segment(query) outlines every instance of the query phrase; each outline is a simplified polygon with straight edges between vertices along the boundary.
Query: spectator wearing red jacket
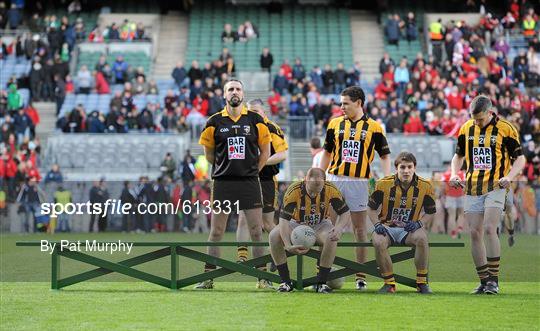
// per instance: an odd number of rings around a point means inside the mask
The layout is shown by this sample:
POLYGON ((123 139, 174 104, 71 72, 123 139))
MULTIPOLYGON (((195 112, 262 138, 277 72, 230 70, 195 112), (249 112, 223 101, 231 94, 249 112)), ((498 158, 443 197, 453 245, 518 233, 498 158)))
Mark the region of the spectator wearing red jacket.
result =
POLYGON ((281 98, 280 94, 275 90, 273 90, 272 93, 272 95, 268 97, 267 102, 273 115, 277 115, 279 112, 279 105, 281 98))
POLYGON ((287 59, 284 59, 284 60, 281 66, 280 65, 280 69, 284 70, 284 74, 288 81, 289 79, 289 82, 292 78, 292 68, 289 63, 287 59))
POLYGON ((110 94, 111 92, 110 87, 102 72, 98 70, 95 74, 95 87, 97 94, 110 94))
POLYGON ((423 134, 425 130, 421 119, 419 115, 419 111, 415 110, 412 110, 408 118, 403 126, 405 135, 406 134, 423 134))
POLYGON ((457 86, 453 86, 451 92, 447 97, 447 101, 449 109, 455 109, 460 110, 464 108, 464 103, 463 96, 459 91, 458 87, 457 86))

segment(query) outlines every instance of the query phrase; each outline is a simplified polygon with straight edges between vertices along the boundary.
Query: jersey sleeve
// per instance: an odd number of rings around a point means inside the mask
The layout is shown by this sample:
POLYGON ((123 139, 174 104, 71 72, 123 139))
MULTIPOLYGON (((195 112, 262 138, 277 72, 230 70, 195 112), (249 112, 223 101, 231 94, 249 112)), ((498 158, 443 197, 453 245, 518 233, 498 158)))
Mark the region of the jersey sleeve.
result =
POLYGON ((258 136, 258 142, 259 146, 262 146, 271 142, 272 140, 270 132, 264 120, 259 114, 255 114, 256 118, 256 124, 258 136))
POLYGON ((375 144, 375 149, 379 155, 380 157, 390 154, 390 151, 388 143, 385 135, 380 126, 378 126, 378 129, 373 133, 373 137, 372 138, 375 144))
POLYGON ((508 130, 507 134, 503 139, 503 145, 507 147, 506 148, 509 154, 512 159, 516 159, 518 157, 523 154, 522 148, 520 144, 520 141, 519 136, 516 129, 510 124, 508 124, 508 130))
POLYGON ((288 150, 288 145, 286 141, 285 137, 282 131, 276 127, 274 126, 273 126, 270 131, 272 140, 272 145, 276 153, 288 150))
POLYGON ((422 206, 426 214, 435 214, 436 210, 435 195, 433 187, 431 183, 427 183, 426 188, 426 192, 423 201, 422 206))
POLYGON ((299 198, 297 192, 297 190, 293 188, 293 183, 286 192, 284 196, 283 205, 282 209, 281 207, 280 217, 288 221, 292 219, 298 204, 299 198))
POLYGON ((205 127, 202 132, 199 139, 199 144, 205 146, 209 148, 215 148, 215 140, 214 136, 215 130, 215 124, 212 116, 207 122, 205 127))
POLYGON ((346 203, 340 191, 333 185, 331 185, 330 188, 329 202, 332 207, 336 213, 336 214, 341 215, 350 210, 346 203))
POLYGON ((464 125, 460 129, 457 143, 455 153, 456 154, 462 157, 465 156, 465 141, 466 141, 464 125))
POLYGON ((368 207, 373 210, 377 210, 382 203, 384 194, 382 190, 376 188, 374 192, 372 193, 368 202, 368 207))
POLYGON ((329 124, 327 130, 324 144, 323 148, 329 153, 332 153, 335 147, 335 136, 336 124, 335 126, 336 121, 332 120, 329 124))

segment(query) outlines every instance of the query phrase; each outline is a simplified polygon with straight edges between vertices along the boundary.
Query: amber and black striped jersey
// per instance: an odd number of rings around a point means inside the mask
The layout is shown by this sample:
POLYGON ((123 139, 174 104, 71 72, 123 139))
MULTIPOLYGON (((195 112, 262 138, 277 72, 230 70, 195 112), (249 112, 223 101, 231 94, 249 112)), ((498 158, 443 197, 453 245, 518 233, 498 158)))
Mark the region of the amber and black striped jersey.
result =
POLYGON ((333 119, 329 124, 324 145, 324 149, 331 154, 331 158, 328 173, 336 175, 346 176, 358 178, 370 178, 370 164, 374 157, 375 149, 381 157, 391 153, 385 136, 381 126, 375 121, 365 115, 359 120, 354 122, 344 116, 333 119))
POLYGON ((434 214, 436 210, 434 191, 431 183, 415 174, 409 186, 406 190, 403 189, 396 173, 395 175, 387 176, 377 181, 375 190, 370 197, 368 205, 372 210, 376 210, 382 205, 379 215, 379 221, 383 224, 393 227, 403 227, 407 221, 419 221, 421 216, 421 209, 426 214, 434 214))
POLYGON ((249 110, 244 106, 239 117, 235 119, 230 116, 226 108, 220 112, 215 114, 209 118, 199 140, 199 144, 213 149, 215 159, 212 171, 212 178, 229 177, 258 177, 259 147, 271 142, 271 136, 262 116, 255 112, 249 110))
POLYGON ((486 194, 495 189, 499 188, 498 183, 499 179, 508 175, 512 164, 511 159, 514 159, 523 154, 522 152, 517 131, 509 122, 494 115, 492 120, 486 127, 482 128, 474 124, 474 120, 469 120, 461 127, 456 148, 456 154, 465 158, 466 164, 466 179, 465 194, 474 196, 486 194))
MULTIPOLYGON (((279 152, 285 151, 288 149, 288 145, 285 139, 284 133, 278 125, 269 119, 265 119, 265 123, 267 124, 269 131, 271 135, 272 141, 270 145, 271 147, 271 151, 270 156, 271 156, 279 152)), ((279 173, 279 163, 274 165, 265 165, 258 175, 262 179, 270 179, 274 176, 279 173)))
POLYGON ((284 194, 283 206, 281 210, 280 218, 287 220, 292 219, 298 223, 304 224, 312 226, 317 224, 329 217, 329 207, 330 205, 339 216, 349 210, 349 209, 340 192, 335 185, 327 181, 320 193, 314 197, 308 196, 305 180, 292 183, 284 194))

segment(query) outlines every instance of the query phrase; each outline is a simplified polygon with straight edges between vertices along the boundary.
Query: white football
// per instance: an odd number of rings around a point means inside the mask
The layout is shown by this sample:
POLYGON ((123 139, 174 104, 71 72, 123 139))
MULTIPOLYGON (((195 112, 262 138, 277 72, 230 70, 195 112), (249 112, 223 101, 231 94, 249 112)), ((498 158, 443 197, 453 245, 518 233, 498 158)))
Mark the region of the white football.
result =
MULTIPOLYGON (((341 277, 333 280, 327 281, 327 284, 330 288, 335 289, 341 289, 343 286, 345 281, 345 277, 341 277)), ((333 271, 338 270, 332 266, 331 271, 333 271)))
POLYGON ((306 225, 300 225, 293 229, 291 236, 291 241, 294 246, 302 246, 306 248, 311 248, 315 244, 316 240, 316 235, 314 229, 306 225))

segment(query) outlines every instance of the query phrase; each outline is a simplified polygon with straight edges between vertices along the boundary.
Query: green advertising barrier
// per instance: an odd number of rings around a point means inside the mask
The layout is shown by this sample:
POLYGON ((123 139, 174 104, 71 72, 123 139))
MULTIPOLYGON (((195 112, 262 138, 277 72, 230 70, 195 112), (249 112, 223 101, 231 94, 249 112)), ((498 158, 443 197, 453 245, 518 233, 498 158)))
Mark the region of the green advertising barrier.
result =
MULTIPOLYGON (((246 275, 279 283, 280 279, 278 275, 257 269, 256 267, 271 262, 272 258, 269 254, 240 263, 230 261, 187 248, 189 247, 228 246, 269 246, 267 242, 127 242, 138 247, 164 247, 154 251, 117 262, 113 262, 76 251, 62 250, 58 241, 51 255, 51 289, 58 289, 102 276, 114 272, 175 290, 195 284, 206 280, 219 278, 236 272, 246 275), (178 280, 179 270, 178 256, 179 256, 214 265, 220 268, 178 280), (170 257, 170 278, 165 278, 131 268, 138 265, 165 257, 170 257), (97 267, 96 269, 60 279, 61 257, 67 258, 97 267)), ((360 272, 381 278, 375 259, 362 264, 336 256, 333 264, 343 268, 330 272, 328 279, 332 280, 360 272)), ((297 278, 293 282, 296 289, 301 290, 316 283, 316 277, 303 278, 303 268, 304 256, 316 259, 321 255, 318 250, 311 249, 304 255, 297 255, 297 278)), ((414 258, 415 250, 412 249, 391 255, 392 262, 396 263, 414 258)), ((415 280, 402 275, 394 274, 396 282, 411 287, 416 287, 415 280)), ((464 247, 464 243, 430 243, 429 246, 433 248, 441 248, 464 247)), ((372 247, 372 243, 340 242, 337 247, 372 247)), ((37 241, 30 242, 16 242, 17 246, 36 247, 42 244, 37 241)), ((394 245, 390 247, 409 247, 404 245, 394 245)), ((97 242, 102 245, 111 242, 97 242)), ((287 253, 289 257, 294 255, 287 253)))

